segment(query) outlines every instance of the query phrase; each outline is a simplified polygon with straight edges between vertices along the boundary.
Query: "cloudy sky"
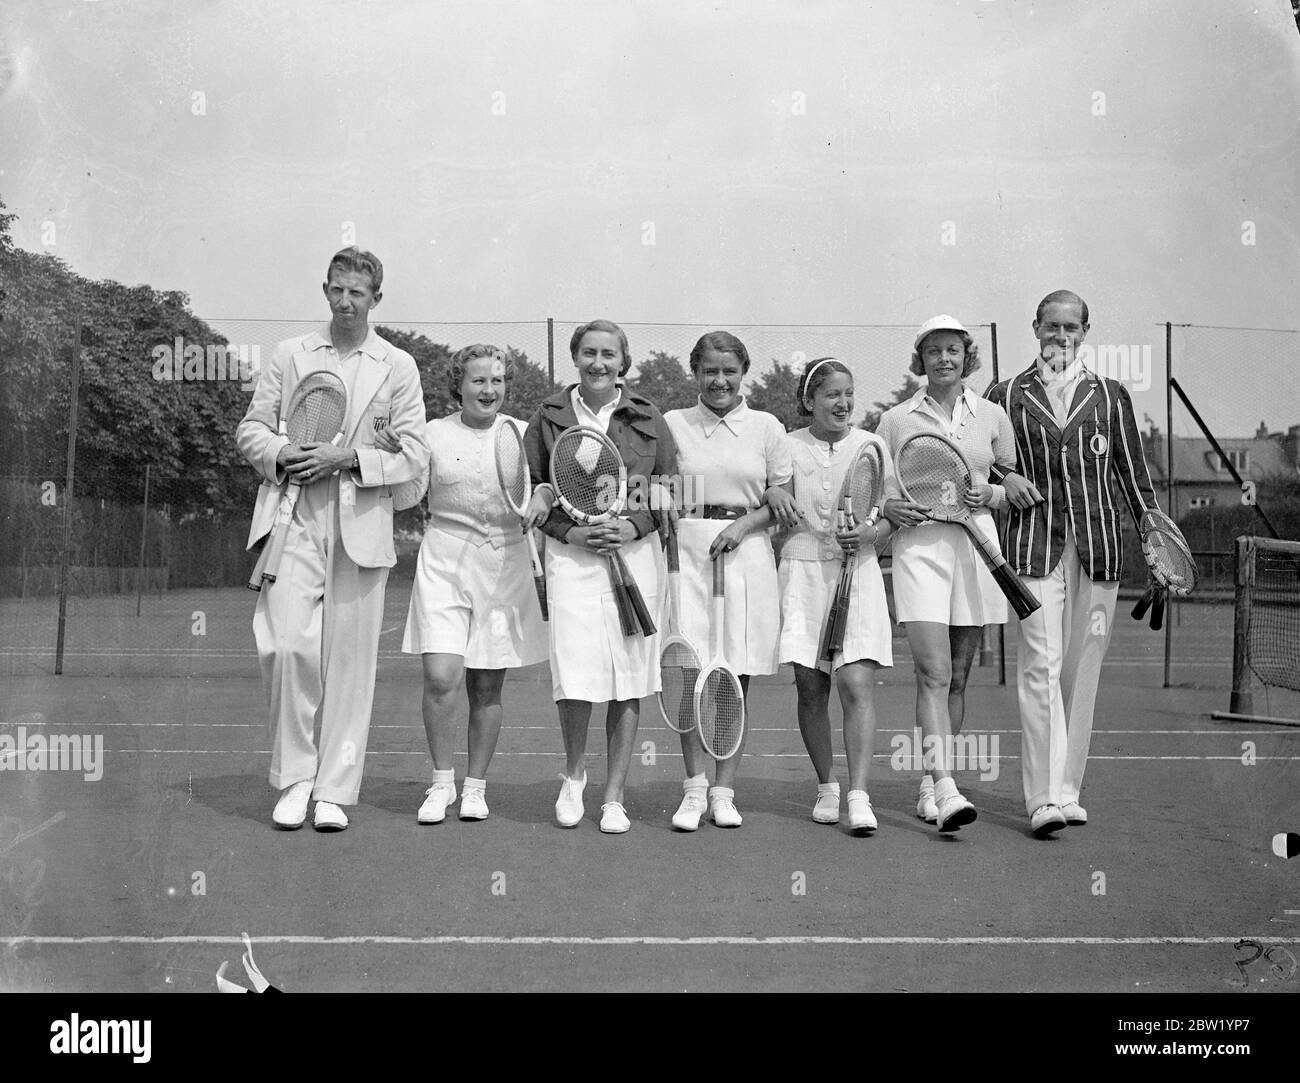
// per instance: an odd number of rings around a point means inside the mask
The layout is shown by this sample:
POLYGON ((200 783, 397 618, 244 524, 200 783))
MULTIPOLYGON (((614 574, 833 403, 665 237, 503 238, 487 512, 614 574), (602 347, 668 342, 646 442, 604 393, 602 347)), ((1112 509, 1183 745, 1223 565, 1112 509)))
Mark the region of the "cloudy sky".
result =
MULTIPOLYGON (((1163 321, 1295 329, 1300 288, 1300 43, 1288 0, 825 0, 821 2, 487 2, 7 0, 0 12, 0 198, 19 216, 18 243, 58 254, 83 274, 189 292, 196 313, 207 318, 318 318, 323 263, 351 229, 386 262, 384 319, 417 321, 578 320, 600 314, 628 323, 918 323, 939 311, 998 326, 1004 372, 1028 362, 1033 305, 1046 290, 1068 285, 1089 299, 1095 343, 1149 345, 1157 371, 1138 407, 1162 417, 1163 321)), ((1296 375, 1300 337, 1178 334, 1176 368, 1216 426, 1243 431, 1300 423, 1296 375)), ((881 392, 896 384, 906 357, 859 358, 881 372, 881 392)))

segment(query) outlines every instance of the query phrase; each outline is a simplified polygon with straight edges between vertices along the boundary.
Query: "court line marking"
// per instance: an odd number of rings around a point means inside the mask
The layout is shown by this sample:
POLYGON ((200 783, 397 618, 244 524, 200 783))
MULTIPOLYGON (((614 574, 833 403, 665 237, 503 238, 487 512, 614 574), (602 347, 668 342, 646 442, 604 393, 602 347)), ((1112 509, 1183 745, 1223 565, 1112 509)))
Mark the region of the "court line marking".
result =
MULTIPOLYGON (((1207 946, 1233 944, 1245 939, 1264 944, 1300 944, 1300 936, 1262 936, 1031 937, 963 936, 939 937, 913 936, 868 936, 856 937, 825 935, 758 936, 619 936, 593 937, 571 936, 417 936, 365 935, 339 937, 272 935, 251 937, 252 943, 331 946, 526 946, 537 945, 578 946, 773 946, 846 945, 869 946, 1018 946, 1047 945, 1072 946, 1207 946)), ((239 936, 104 936, 34 936, 0 937, 0 943, 9 946, 161 945, 180 944, 207 945, 244 944, 239 936)))
MULTIPOLYGON (((271 755, 270 749, 148 749, 121 748, 117 749, 104 749, 104 753, 121 754, 202 755, 271 755)), ((1097 755, 1089 755, 1089 760, 1130 761, 1224 761, 1241 762, 1241 754, 1213 756, 1175 756, 1097 755)), ((493 758, 508 756, 534 756, 563 757, 563 750, 557 749, 544 751, 496 751, 493 758)), ((366 750, 366 756, 411 756, 428 757, 427 749, 413 750, 366 750)), ((784 758, 807 759, 807 752, 785 752, 767 753, 746 751, 745 756, 751 758, 784 758)), ((1265 756, 1255 756, 1256 761, 1300 762, 1300 756, 1265 756)), ((999 761, 1019 761, 1021 756, 1000 753, 994 758, 999 761)), ((682 758, 680 752, 656 751, 656 757, 682 758)), ((887 752, 875 752, 872 759, 892 759, 895 753, 887 752)), ((837 760, 846 758, 841 754, 835 754, 837 760)))

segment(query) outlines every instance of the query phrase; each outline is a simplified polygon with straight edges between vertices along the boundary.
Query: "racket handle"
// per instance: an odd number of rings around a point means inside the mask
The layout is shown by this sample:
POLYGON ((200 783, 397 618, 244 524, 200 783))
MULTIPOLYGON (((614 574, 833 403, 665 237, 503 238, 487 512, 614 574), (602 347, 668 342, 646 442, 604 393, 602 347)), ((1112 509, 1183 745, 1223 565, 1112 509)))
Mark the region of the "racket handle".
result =
POLYGON ((266 539, 260 550, 259 555, 247 584, 248 588, 257 592, 261 591, 263 583, 263 574, 266 568, 270 549, 270 540, 266 539))
POLYGON ((287 525, 283 526, 278 525, 268 547, 269 553, 263 575, 264 582, 275 583, 284 550, 288 532, 287 525))
POLYGON ((539 577, 534 577, 534 581, 535 589, 543 622, 549 622, 549 611, 547 597, 547 589, 544 575, 539 577))
POLYGON ((631 637, 637 634, 638 628, 635 615, 617 564, 612 554, 606 557, 622 632, 625 637, 631 637))
POLYGON ((1156 585, 1151 583, 1131 611, 1131 615, 1134 620, 1141 620, 1146 614, 1152 603, 1156 590, 1156 585))
POLYGON ((549 622, 549 612, 545 574, 538 553, 535 540, 531 531, 525 528, 525 536, 532 568, 535 589, 538 599, 543 622, 549 622))
POLYGON ((626 593, 642 635, 647 638, 655 634, 657 630, 639 587, 621 554, 615 551, 612 558, 618 563, 620 575, 623 581, 626 593))
POLYGON ((1019 618, 1025 620, 1041 607, 1041 602, 1033 595, 1005 561, 992 570, 992 575, 1019 618))
POLYGON ((1166 591, 1162 588, 1158 588, 1155 593, 1152 604, 1149 626, 1151 630, 1158 631, 1162 629, 1166 603, 1166 591))

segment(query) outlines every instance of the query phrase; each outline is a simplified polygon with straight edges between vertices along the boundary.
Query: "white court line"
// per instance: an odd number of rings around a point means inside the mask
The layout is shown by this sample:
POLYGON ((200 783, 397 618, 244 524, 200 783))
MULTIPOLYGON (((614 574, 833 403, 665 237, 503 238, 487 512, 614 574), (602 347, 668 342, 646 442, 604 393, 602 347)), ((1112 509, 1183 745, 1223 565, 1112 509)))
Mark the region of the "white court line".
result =
MULTIPOLYGON (((1047 945, 1074 946, 1203 946, 1235 944, 1244 938, 1260 944, 1299 944, 1300 936, 1249 936, 1039 937, 956 936, 950 937, 904 936, 872 936, 854 937, 825 935, 755 936, 618 936, 596 937, 566 936, 430 936, 426 937, 367 935, 337 937, 274 935, 249 937, 255 945, 278 944, 341 946, 521 946, 544 945, 573 946, 770 946, 845 945, 868 946, 1018 946, 1047 945)), ((9 946, 32 945, 47 946, 196 944, 201 945, 244 944, 242 937, 190 935, 186 936, 91 936, 81 937, 35 936, 0 937, 0 943, 9 946)))
MULTIPOLYGON (((145 749, 122 748, 118 749, 104 749, 104 753, 121 754, 198 755, 271 755, 270 749, 145 749)), ((1135 761, 1241 761, 1241 754, 1212 756, 1182 756, 1090 755, 1088 760, 1135 761)), ((530 757, 563 757, 563 750, 556 749, 549 751, 496 751, 493 758, 513 756, 530 757)), ((366 756, 415 756, 428 758, 428 751, 422 750, 367 750, 366 756)), ((781 752, 771 753, 745 752, 746 758, 784 758, 807 759, 807 752, 781 752)), ((1256 762, 1267 761, 1291 762, 1300 761, 1300 756, 1270 756, 1255 756, 1256 762)), ((1000 762, 1021 760, 1020 756, 1000 753, 994 758, 1000 762)), ((656 757, 681 758, 681 752, 656 751, 656 757)), ((894 754, 890 752, 875 752, 872 759, 890 760, 894 754)), ((841 754, 835 754, 837 760, 846 758, 841 754)))

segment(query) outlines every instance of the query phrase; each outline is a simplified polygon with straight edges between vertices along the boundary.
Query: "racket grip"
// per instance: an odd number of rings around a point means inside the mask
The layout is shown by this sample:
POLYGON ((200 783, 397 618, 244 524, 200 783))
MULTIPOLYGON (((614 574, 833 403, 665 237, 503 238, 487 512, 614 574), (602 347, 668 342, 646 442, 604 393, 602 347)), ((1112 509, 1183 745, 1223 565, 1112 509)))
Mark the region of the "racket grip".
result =
POLYGON ((270 544, 269 538, 262 546, 247 585, 253 591, 260 592, 263 584, 263 574, 267 566, 270 544))
POLYGON ((1141 620, 1146 614, 1152 603, 1156 589, 1155 585, 1151 583, 1131 611, 1131 615, 1134 620, 1141 620))
POLYGON ((607 562, 618 615, 622 632, 625 637, 631 637, 637 634, 639 630, 626 587, 617 564, 612 554, 607 557, 607 562))
POLYGON ((544 575, 534 578, 535 589, 539 604, 542 619, 545 623, 549 621, 549 612, 546 583, 544 575))
POLYGON ((992 570, 995 580, 1018 616, 1022 620, 1026 619, 1041 607, 1041 603, 1027 588, 1011 569, 1009 565, 1004 562, 992 570))
POLYGON ((628 570, 624 569, 624 580, 627 594, 643 637, 653 636, 657 630, 639 587, 628 570))
POLYGON ((1155 593, 1152 604, 1149 626, 1152 631, 1162 630, 1166 604, 1166 591, 1162 588, 1158 588, 1155 593))

